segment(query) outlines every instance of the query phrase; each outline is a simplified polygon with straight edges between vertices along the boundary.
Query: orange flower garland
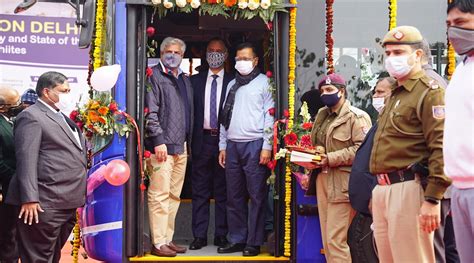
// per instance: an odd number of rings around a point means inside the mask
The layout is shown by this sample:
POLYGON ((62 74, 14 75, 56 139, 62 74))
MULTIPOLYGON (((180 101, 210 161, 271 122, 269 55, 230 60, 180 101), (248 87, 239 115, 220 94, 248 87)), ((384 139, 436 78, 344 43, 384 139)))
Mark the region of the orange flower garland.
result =
MULTIPOLYGON (((447 69, 447 76, 448 80, 450 80, 455 70, 456 62, 455 55, 455 51, 453 47, 448 38, 447 41, 447 54, 448 58, 447 69)), ((448 3, 449 5, 452 1, 453 0, 448 0, 448 3)))
POLYGON ((397 26, 397 0, 389 0, 389 31, 397 26))
MULTIPOLYGON (((290 8, 289 35, 289 76, 288 74, 289 92, 288 96, 289 100, 289 104, 288 109, 289 113, 287 127, 289 129, 291 129, 293 125, 295 108, 294 110, 295 98, 295 80, 296 58, 296 21, 297 9, 295 6, 290 8)), ((287 156, 286 161, 287 163, 285 173, 285 193, 284 202, 285 206, 284 227, 284 256, 289 257, 291 256, 291 219, 292 185, 291 170, 289 164, 289 156, 287 156)), ((297 4, 297 0, 290 0, 290 4, 295 5, 297 4)))
POLYGON ((326 38, 327 56, 326 54, 327 62, 327 74, 330 74, 334 72, 333 52, 334 42, 332 35, 333 29, 333 6, 334 0, 326 0, 326 38))

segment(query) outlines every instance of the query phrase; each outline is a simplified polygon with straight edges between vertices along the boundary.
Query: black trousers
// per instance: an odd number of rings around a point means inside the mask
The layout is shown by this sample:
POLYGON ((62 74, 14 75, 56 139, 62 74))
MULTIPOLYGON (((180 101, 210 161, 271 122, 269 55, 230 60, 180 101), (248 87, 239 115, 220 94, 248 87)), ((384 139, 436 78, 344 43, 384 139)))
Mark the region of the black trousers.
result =
POLYGON ((18 211, 16 206, 9 205, 4 203, 5 202, 0 202, 0 263, 9 263, 18 262, 19 257, 18 250, 17 240, 16 235, 16 223, 18 216, 18 211))
POLYGON ((60 261, 61 251, 62 248, 67 241, 76 221, 76 209, 44 209, 45 211, 39 214, 39 224, 33 223, 30 225, 24 224, 23 219, 17 219, 17 225, 20 258, 23 263, 56 263, 60 261))
POLYGON ((215 227, 214 236, 226 236, 228 232, 226 214, 226 187, 225 170, 218 163, 218 153, 219 155, 218 144, 219 136, 213 136, 204 134, 202 148, 199 155, 193 157, 192 166, 192 228, 194 237, 207 239, 210 212, 209 201, 212 192, 215 200, 215 227))

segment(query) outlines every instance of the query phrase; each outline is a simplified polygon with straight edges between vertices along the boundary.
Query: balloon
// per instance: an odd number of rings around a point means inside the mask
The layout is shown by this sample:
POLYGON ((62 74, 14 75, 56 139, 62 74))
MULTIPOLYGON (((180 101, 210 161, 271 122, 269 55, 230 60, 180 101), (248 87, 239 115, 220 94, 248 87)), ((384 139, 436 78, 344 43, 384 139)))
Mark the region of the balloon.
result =
POLYGON ((113 160, 107 164, 106 170, 104 176, 106 181, 110 184, 115 186, 119 186, 125 183, 129 179, 130 175, 130 170, 129 166, 125 161, 121 160, 113 160))
POLYGON ((92 74, 90 81, 93 88, 97 91, 107 91, 111 89, 115 84, 117 82, 118 76, 121 70, 121 69, 120 65, 116 64, 115 65, 109 66, 103 66, 96 69, 94 71, 92 74))

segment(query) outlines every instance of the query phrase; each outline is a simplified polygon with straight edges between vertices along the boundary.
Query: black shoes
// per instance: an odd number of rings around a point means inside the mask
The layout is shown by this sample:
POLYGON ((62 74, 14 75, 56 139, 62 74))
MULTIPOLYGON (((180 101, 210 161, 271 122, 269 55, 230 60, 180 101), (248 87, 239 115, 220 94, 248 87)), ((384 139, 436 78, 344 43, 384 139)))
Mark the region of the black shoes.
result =
POLYGON ((223 247, 219 247, 217 251, 218 253, 222 254, 227 253, 231 253, 240 252, 244 250, 245 246, 245 244, 241 243, 236 243, 234 244, 230 243, 223 247))
POLYGON ((228 243, 228 242, 225 236, 216 236, 214 239, 214 245, 220 247, 225 247, 228 243))
POLYGON ((243 251, 243 256, 258 256, 256 255, 260 254, 260 246, 251 246, 249 245, 245 247, 243 251))
POLYGON ((203 247, 207 246, 207 240, 203 238, 195 238, 191 244, 190 243, 189 249, 192 250, 198 250, 202 248, 203 247))

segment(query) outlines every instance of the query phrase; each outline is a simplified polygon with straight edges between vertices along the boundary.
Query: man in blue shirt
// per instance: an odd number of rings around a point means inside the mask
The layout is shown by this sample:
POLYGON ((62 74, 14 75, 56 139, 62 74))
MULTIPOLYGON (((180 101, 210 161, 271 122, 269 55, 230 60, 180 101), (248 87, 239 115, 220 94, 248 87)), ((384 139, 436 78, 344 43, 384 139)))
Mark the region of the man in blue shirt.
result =
POLYGON ((270 171, 266 166, 271 157, 271 151, 272 127, 274 119, 268 110, 274 107, 274 101, 268 83, 268 78, 259 71, 257 54, 254 46, 249 43, 243 43, 236 48, 236 79, 230 82, 227 89, 226 101, 218 118, 221 124, 219 148, 219 164, 226 169, 227 201, 227 214, 229 233, 228 237, 230 242, 227 246, 219 247, 217 253, 231 253, 243 251, 243 256, 257 256, 260 252, 260 247, 264 241, 265 206, 268 189, 266 181, 270 171), (250 197, 250 204, 247 203, 250 197))

